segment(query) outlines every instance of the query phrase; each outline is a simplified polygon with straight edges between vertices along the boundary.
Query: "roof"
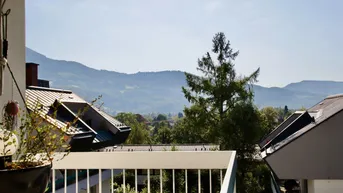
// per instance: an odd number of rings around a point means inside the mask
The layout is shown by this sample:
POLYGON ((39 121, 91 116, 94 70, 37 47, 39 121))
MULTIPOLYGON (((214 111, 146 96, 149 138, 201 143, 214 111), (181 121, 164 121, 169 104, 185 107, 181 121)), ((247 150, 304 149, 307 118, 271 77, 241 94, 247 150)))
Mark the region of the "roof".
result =
POLYGON ((282 132, 300 116, 305 112, 302 111, 297 111, 291 115, 267 135, 265 136, 259 144, 260 147, 263 148, 269 144, 274 138, 282 132))
POLYGON ((114 151, 163 151, 172 151, 175 147, 177 151, 208 151, 219 150, 220 146, 219 145, 205 144, 184 144, 180 145, 176 144, 175 145, 167 144, 161 144, 157 145, 124 145, 120 146, 108 147, 98 150, 99 151, 111 152, 114 151))
MULTIPOLYGON (((25 94, 26 94, 27 105, 30 110, 35 109, 38 104, 42 105, 44 107, 40 110, 43 115, 47 115, 52 104, 57 100, 61 100, 73 102, 80 102, 85 103, 87 102, 70 91, 68 90, 52 89, 39 87, 29 86, 26 90, 25 94)), ((67 127, 65 123, 59 120, 57 120, 49 116, 47 121, 51 123, 56 125, 58 128, 62 128, 67 127)), ((70 135, 79 134, 79 133, 83 133, 86 132, 79 129, 80 128, 70 127, 66 133, 70 135)))
MULTIPOLYGON (((37 103, 43 105, 41 113, 46 116, 49 112, 50 107, 54 104, 56 100, 60 101, 60 102, 65 104, 72 103, 78 103, 90 105, 92 109, 93 109, 98 113, 118 130, 121 131, 126 131, 131 129, 127 126, 118 121, 111 116, 101 110, 93 105, 91 105, 86 101, 71 91, 67 90, 56 89, 46 88, 41 87, 29 86, 26 90, 27 105, 29 109, 34 109, 37 103)), ((108 139, 108 134, 103 133, 99 134, 95 131, 90 128, 86 130, 80 128, 70 127, 66 133, 72 135, 86 133, 92 130, 96 134, 96 138, 93 142, 99 142, 103 139, 108 139)), ((63 121, 54 119, 51 117, 47 117, 51 120, 46 120, 54 124, 58 127, 63 128, 67 126, 63 121)))
MULTIPOLYGON (((274 152, 280 149, 284 146, 300 137, 305 134, 309 131, 315 128, 319 125, 325 121, 329 120, 332 117, 343 110, 343 94, 338 94, 340 95, 334 95, 326 97, 326 98, 307 110, 308 113, 314 118, 314 122, 311 123, 305 126, 296 132, 287 137, 287 138, 274 146, 274 147, 267 149, 267 153, 269 154, 274 152)), ((268 156, 265 154, 261 156, 263 157, 268 156)))
POLYGON ((122 123, 117 120, 103 111, 102 111, 98 108, 94 106, 91 107, 95 110, 102 116, 107 120, 114 126, 119 130, 121 131, 122 130, 126 130, 131 128, 122 123))

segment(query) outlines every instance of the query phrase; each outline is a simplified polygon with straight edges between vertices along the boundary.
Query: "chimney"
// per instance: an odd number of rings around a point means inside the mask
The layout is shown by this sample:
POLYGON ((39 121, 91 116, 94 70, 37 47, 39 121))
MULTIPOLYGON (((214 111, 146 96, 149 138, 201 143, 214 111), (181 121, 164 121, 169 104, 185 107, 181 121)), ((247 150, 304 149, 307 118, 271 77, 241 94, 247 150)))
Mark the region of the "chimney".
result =
POLYGON ((26 84, 27 88, 29 86, 38 86, 38 65, 40 64, 32 63, 26 63, 26 84))

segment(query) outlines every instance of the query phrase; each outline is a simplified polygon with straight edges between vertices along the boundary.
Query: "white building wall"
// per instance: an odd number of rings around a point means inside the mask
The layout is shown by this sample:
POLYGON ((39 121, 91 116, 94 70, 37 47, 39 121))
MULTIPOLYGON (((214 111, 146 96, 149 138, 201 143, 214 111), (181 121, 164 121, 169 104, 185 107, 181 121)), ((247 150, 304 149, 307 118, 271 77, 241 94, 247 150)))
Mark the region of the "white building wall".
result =
POLYGON ((308 193, 342 193, 343 191, 343 180, 308 180, 308 193))
MULTIPOLYGON (((26 80, 25 48, 25 0, 7 0, 5 5, 4 10, 11 9, 11 13, 8 17, 8 40, 9 44, 8 57, 8 61, 13 72, 16 78, 22 93, 25 94, 26 80)), ((6 66, 5 70, 4 81, 4 87, 3 94, 0 98, 0 109, 9 100, 16 100, 20 103, 20 107, 23 108, 24 104, 21 99, 19 93, 15 87, 9 72, 8 68, 6 66), (13 87, 13 92, 11 91, 13 87)))

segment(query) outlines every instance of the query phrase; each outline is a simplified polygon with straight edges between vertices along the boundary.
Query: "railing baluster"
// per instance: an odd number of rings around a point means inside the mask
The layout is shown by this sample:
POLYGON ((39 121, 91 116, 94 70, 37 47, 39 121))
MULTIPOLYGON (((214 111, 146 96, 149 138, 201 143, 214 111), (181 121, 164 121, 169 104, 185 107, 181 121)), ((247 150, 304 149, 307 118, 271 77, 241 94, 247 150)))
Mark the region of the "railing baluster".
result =
POLYGON ((111 182, 110 183, 111 193, 114 193, 113 183, 114 181, 114 173, 112 168, 111 171, 111 182))
POLYGON ((89 173, 89 169, 87 169, 87 193, 90 193, 90 181, 89 176, 90 178, 89 173))
POLYGON ((221 188, 223 183, 223 178, 222 169, 220 169, 220 180, 221 188))
POLYGON ((161 168, 160 171, 160 193, 163 193, 163 172, 161 168))
POLYGON ((55 193, 56 186, 55 181, 55 169, 52 169, 52 193, 55 193))
POLYGON ((173 193, 175 193, 175 171, 173 168, 172 173, 173 187, 173 193))
POLYGON ((138 181, 137 176, 137 169, 135 169, 135 192, 138 193, 138 184, 137 179, 138 181))
POLYGON ((64 193, 67 193, 67 171, 65 168, 64 173, 64 193))
POLYGON ((188 176, 187 172, 188 172, 186 168, 185 171, 185 193, 188 193, 188 176))
POLYGON ((210 168, 209 173, 209 183, 210 191, 209 189, 210 193, 212 193, 212 172, 210 168))
POLYGON ((75 170, 76 174, 75 172, 76 175, 75 176, 76 181, 75 179, 75 187, 76 193, 80 192, 78 190, 78 169, 75 170))
POLYGON ((201 172, 199 168, 198 171, 198 193, 201 193, 201 172))
POLYGON ((123 189, 123 193, 126 193, 126 173, 124 168, 123 170, 123 182, 124 186, 123 189))
POLYGON ((99 193, 102 193, 102 171, 103 170, 99 169, 99 193))
POLYGON ((148 181, 148 193, 150 193, 150 169, 147 169, 147 173, 148 177, 147 175, 148 181))

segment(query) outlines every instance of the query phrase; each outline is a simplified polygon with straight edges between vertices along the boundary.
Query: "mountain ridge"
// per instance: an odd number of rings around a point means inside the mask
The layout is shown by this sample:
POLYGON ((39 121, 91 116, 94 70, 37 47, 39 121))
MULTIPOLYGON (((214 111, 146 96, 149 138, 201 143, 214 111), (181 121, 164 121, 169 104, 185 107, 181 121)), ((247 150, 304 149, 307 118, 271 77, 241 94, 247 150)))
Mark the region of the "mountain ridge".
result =
MULTIPOLYGON (((184 106, 190 105, 181 92, 181 87, 186 85, 185 76, 184 71, 174 70, 170 70, 150 72, 125 73, 101 69, 95 69, 78 62, 62 60, 52 59, 29 48, 26 48, 26 62, 34 62, 39 64, 39 78, 49 80, 52 87, 72 90, 79 95, 87 100, 91 100, 102 94, 102 101, 110 113, 115 113, 125 111, 140 113, 149 113, 153 112, 168 113, 174 113, 181 112, 184 106)), ((288 84, 283 87, 266 87, 259 85, 253 85, 255 96, 255 104, 259 107, 271 106, 278 107, 287 105, 290 108, 310 107, 322 99, 329 95, 343 93, 343 82, 336 81, 306 80, 288 84)))

